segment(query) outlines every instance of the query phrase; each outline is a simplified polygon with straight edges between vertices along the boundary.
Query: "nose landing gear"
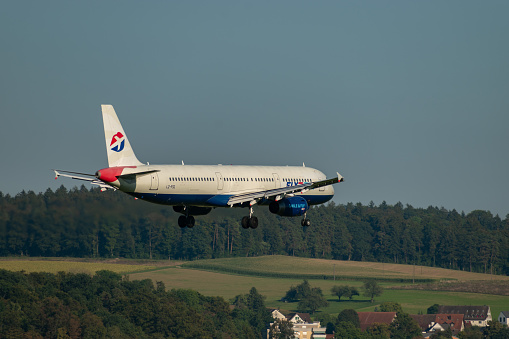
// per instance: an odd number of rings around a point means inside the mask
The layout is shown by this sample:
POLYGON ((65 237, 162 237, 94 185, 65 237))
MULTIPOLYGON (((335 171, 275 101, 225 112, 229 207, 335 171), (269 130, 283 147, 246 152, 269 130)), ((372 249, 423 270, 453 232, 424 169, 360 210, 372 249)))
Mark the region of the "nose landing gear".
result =
POLYGON ((301 226, 306 227, 310 226, 310 219, 307 219, 306 217, 307 213, 305 213, 303 219, 301 221, 301 226))

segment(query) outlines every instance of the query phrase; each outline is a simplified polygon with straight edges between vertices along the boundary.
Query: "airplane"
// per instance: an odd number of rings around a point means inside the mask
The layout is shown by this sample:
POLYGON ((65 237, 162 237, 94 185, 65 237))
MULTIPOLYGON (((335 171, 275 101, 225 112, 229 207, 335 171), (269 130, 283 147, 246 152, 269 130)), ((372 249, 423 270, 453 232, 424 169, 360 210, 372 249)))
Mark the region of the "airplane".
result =
POLYGON ((344 181, 343 177, 338 172, 336 177, 327 179, 323 173, 315 169, 303 166, 248 166, 226 165, 185 165, 183 161, 178 165, 157 165, 143 164, 137 159, 125 132, 112 105, 101 105, 103 119, 108 162, 108 167, 99 170, 94 174, 90 174, 59 170, 54 170, 56 179, 60 176, 87 181, 94 185, 98 185, 103 191, 107 189, 119 190, 137 198, 154 203, 173 206, 174 211, 182 214, 178 219, 178 226, 192 228, 195 224, 194 216, 207 215, 213 208, 224 207, 242 207, 249 208, 249 215, 242 218, 241 225, 245 229, 258 227, 258 219, 254 214, 253 205, 268 205, 270 212, 285 217, 302 216, 301 226, 310 226, 310 221, 306 216, 310 206, 324 203, 332 199, 334 192, 332 185, 344 181))

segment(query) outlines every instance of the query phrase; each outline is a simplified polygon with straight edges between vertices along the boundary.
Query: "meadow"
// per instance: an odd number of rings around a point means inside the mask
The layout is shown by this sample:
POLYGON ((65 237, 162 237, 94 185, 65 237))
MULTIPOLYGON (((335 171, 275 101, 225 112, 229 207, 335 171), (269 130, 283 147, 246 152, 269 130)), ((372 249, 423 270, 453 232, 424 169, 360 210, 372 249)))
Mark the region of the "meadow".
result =
POLYGON ((28 273, 33 272, 42 272, 57 273, 61 271, 73 273, 78 273, 95 274, 95 272, 102 270, 107 270, 122 274, 126 274, 141 271, 145 271, 157 268, 157 266, 148 265, 117 263, 111 263, 92 261, 85 261, 63 260, 54 259, 40 260, 25 260, 8 258, 0 259, 0 269, 3 269, 11 271, 24 271, 28 273))
POLYGON ((304 277, 324 279, 348 280, 355 279, 374 279, 391 282, 401 282, 445 280, 509 280, 508 276, 491 275, 423 266, 370 262, 345 261, 273 255, 274 256, 246 257, 200 260, 184 263, 182 267, 229 273, 237 273, 245 275, 283 277, 304 277))
MULTIPOLYGON (((297 311, 297 303, 287 303, 280 301, 290 287, 302 283, 302 279, 273 278, 233 275, 214 272, 175 267, 151 272, 130 274, 130 279, 150 279, 164 282, 167 289, 184 288, 196 290, 205 295, 212 296, 221 296, 228 300, 239 294, 248 293, 249 289, 254 286, 262 295, 266 296, 266 306, 292 312, 297 311)), ((363 285, 361 281, 348 281, 316 280, 308 280, 312 286, 321 288, 330 305, 316 313, 327 313, 338 314, 342 309, 352 308, 358 311, 372 311, 381 303, 385 301, 397 302, 401 304, 405 312, 416 314, 420 312, 425 314, 428 307, 436 303, 455 305, 463 304, 468 305, 490 305, 494 316, 498 316, 499 312, 509 308, 509 296, 503 296, 473 293, 437 291, 407 290, 394 290, 386 288, 396 285, 392 283, 380 283, 385 289, 381 297, 375 298, 373 305, 365 296, 357 296, 351 301, 345 299, 338 303, 338 298, 329 293, 332 286, 345 284, 359 288, 363 285)))
MULTIPOLYGON (((221 296, 228 300, 239 294, 247 293, 253 285, 265 298, 266 306, 291 312, 297 310, 297 303, 287 303, 280 301, 290 287, 301 284, 306 274, 321 277, 318 279, 308 278, 311 285, 321 288, 329 303, 328 307, 320 309, 316 314, 338 314, 342 309, 352 308, 358 311, 372 311, 381 303, 385 301, 399 302, 406 313, 426 313, 427 308, 435 303, 455 305, 490 305, 494 319, 502 310, 509 311, 509 296, 448 291, 412 290, 412 279, 443 281, 453 280, 457 283, 473 281, 482 284, 482 281, 509 283, 509 277, 417 266, 382 263, 354 262, 281 256, 264 256, 260 257, 202 260, 190 262, 166 261, 113 260, 107 261, 62 259, 26 260, 8 258, 0 259, 0 268, 16 271, 42 271, 54 273, 62 271, 93 274, 99 270, 108 270, 128 275, 130 280, 147 279, 164 282, 167 289, 179 288, 192 289, 209 296, 221 296), (372 303, 365 296, 356 296, 352 301, 346 300, 339 301, 329 290, 335 285, 348 285, 360 288, 366 278, 380 280, 385 292, 372 303), (241 270, 247 274, 231 273, 241 270), (391 289, 406 286, 405 290, 391 289)), ((422 284, 415 283, 415 287, 422 288, 422 284)))

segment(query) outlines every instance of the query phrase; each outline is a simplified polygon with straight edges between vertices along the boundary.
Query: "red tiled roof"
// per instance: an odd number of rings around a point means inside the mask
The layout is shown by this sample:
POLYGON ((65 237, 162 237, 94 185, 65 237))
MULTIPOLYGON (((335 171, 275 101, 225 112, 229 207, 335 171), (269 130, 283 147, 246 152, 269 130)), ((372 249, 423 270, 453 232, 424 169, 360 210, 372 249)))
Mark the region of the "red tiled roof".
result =
POLYGON ((438 307, 438 314, 464 314, 464 321, 479 320, 487 320, 489 310, 489 306, 451 306, 443 305, 438 307))
POLYGON ((370 326, 375 323, 381 323, 390 324, 394 320, 396 316, 396 312, 358 312, 361 330, 364 331, 370 326))
POLYGON ((435 314, 429 314, 415 315, 411 314, 410 317, 416 321, 423 332, 427 331, 431 325, 432 322, 435 322, 436 316, 435 314))
POLYGON ((444 324, 448 324, 450 327, 453 333, 458 333, 462 330, 462 326, 464 319, 464 315, 462 314, 436 314, 436 318, 435 322, 441 325, 444 324))

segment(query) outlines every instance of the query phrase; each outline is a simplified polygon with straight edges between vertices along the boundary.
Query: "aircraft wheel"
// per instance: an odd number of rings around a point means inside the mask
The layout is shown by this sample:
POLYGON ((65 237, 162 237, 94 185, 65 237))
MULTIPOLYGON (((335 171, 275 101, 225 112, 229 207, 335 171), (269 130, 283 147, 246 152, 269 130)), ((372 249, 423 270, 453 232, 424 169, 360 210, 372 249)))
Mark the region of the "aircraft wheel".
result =
POLYGON ((301 224, 303 227, 307 227, 310 226, 310 219, 303 219, 301 220, 301 224))
POLYGON ((249 222, 249 217, 246 216, 242 218, 241 222, 242 228, 246 229, 250 227, 249 222))
POLYGON ((192 216, 188 216, 187 219, 187 227, 190 228, 194 227, 195 223, 195 218, 192 216))
POLYGON ((248 223, 250 228, 255 229, 258 227, 258 218, 253 216, 254 217, 249 218, 248 223))
POLYGON ((183 228, 187 226, 187 220, 186 216, 182 215, 178 217, 178 223, 179 227, 183 228))

